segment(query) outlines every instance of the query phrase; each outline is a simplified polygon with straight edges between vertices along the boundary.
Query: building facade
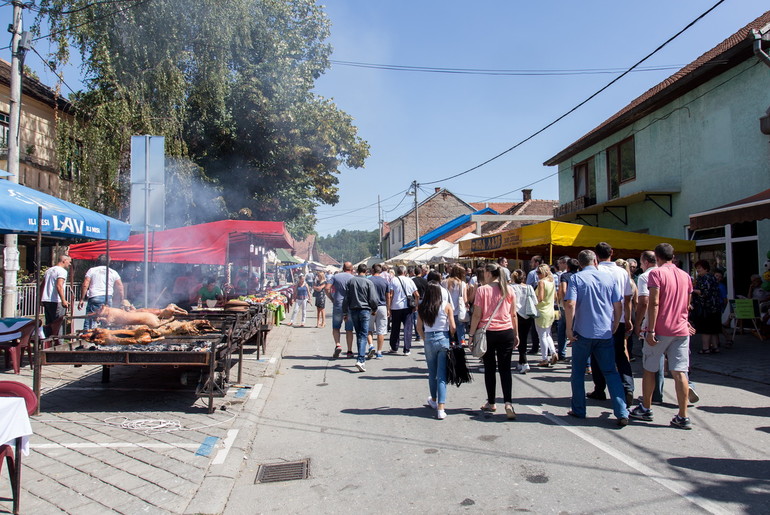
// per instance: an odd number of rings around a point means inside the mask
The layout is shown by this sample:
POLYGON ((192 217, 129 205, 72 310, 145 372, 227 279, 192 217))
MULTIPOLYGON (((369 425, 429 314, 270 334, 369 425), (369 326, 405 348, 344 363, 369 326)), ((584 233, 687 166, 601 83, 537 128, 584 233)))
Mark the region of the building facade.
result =
POLYGON ((758 272, 762 257, 770 248, 770 219, 754 220, 690 231, 690 215, 743 199, 770 187, 770 137, 760 130, 760 121, 770 106, 770 62, 754 51, 770 46, 762 40, 770 30, 770 12, 767 12, 675 74, 646 92, 602 124, 543 164, 558 167, 560 205, 555 212, 555 219, 600 227, 694 240, 699 244, 694 259, 708 259, 712 264, 727 269, 729 295, 746 294, 750 275, 758 272))

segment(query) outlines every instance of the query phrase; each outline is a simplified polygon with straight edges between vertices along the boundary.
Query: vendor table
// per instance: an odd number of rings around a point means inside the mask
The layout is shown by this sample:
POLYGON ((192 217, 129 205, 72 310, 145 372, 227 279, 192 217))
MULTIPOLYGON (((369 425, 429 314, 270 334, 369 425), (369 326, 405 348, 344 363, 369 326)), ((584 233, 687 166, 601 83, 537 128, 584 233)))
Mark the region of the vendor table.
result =
POLYGON ((29 437, 33 435, 25 401, 22 397, 0 397, 0 441, 8 445, 16 446, 13 470, 9 470, 13 495, 13 514, 19 513, 20 488, 21 478, 22 455, 29 456, 29 437))

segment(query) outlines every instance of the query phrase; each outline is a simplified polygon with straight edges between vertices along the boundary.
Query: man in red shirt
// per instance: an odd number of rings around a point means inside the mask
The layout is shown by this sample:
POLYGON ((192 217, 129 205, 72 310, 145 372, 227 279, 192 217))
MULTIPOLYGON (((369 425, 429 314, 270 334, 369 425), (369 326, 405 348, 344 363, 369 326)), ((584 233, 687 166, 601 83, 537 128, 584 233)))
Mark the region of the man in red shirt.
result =
POLYGON ((692 283, 690 276, 673 264, 674 250, 670 244, 660 243, 655 249, 657 268, 650 271, 647 284, 649 291, 648 309, 646 319, 648 324, 643 349, 643 402, 628 413, 631 419, 653 421, 651 406, 656 374, 659 370, 664 353, 668 359, 669 369, 675 381, 679 412, 671 421, 671 425, 683 429, 692 429, 692 424, 687 415, 688 392, 689 346, 690 336, 693 332, 688 320, 688 312, 692 283))

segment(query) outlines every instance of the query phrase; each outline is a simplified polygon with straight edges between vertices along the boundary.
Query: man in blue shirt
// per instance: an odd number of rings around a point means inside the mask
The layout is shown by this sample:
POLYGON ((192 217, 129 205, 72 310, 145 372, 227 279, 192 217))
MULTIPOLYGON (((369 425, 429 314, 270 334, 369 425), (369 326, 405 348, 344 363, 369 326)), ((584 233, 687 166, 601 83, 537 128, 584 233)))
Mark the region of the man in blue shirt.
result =
POLYGON ((622 297, 618 284, 610 275, 598 271, 596 254, 590 250, 582 250, 578 257, 582 270, 571 277, 565 298, 566 332, 568 340, 573 342, 571 380, 572 392, 571 409, 567 414, 579 418, 586 418, 585 381, 584 374, 589 356, 593 355, 598 363, 592 363, 592 368, 599 368, 604 374, 612 401, 614 413, 618 420, 618 425, 622 427, 628 425, 628 411, 625 401, 625 392, 615 365, 613 334, 620 324, 622 305, 622 297))

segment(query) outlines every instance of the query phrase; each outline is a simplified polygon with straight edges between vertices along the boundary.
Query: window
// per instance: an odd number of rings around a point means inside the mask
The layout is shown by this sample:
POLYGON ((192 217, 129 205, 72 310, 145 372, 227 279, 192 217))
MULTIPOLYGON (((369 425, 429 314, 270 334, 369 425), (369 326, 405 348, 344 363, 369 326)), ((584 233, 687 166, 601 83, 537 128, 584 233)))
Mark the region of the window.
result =
POLYGON ((586 197, 586 205, 591 205, 595 203, 596 195, 595 165, 593 157, 585 161, 574 166, 573 170, 574 186, 574 197, 576 200, 582 197, 586 197))
POLYGON ((9 138, 9 134, 10 116, 6 113, 0 112, 0 151, 7 151, 9 138))
POLYGON ((636 175, 635 170, 635 155, 634 138, 631 137, 607 149, 607 164, 609 196, 610 199, 618 198, 619 194, 619 185, 635 179, 636 175))
POLYGON ((79 178, 79 168, 83 153, 83 145, 81 141, 75 141, 70 152, 60 170, 60 178, 66 180, 75 180, 79 178))

